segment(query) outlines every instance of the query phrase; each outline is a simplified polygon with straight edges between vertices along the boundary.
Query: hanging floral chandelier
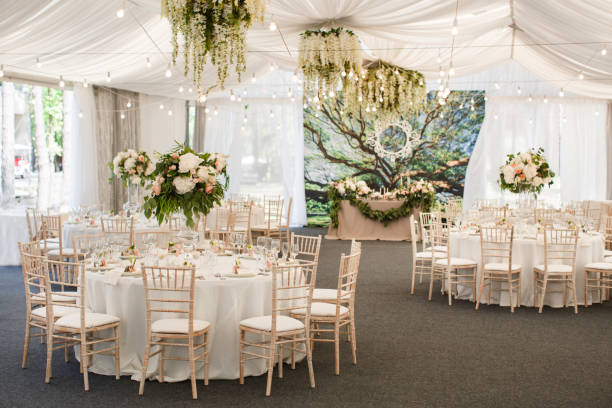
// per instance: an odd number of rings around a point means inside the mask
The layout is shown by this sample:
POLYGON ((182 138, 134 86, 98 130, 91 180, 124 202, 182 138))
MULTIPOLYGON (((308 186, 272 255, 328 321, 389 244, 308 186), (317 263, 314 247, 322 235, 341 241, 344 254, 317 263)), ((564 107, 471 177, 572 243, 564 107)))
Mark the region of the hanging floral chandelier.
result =
POLYGON ((420 108, 424 101, 426 95, 425 78, 420 72, 405 69, 380 61, 376 61, 365 68, 357 87, 349 87, 344 92, 345 109, 349 112, 358 112, 361 108, 365 113, 387 122, 398 120, 402 115, 420 108))
POLYGON ((299 50, 299 64, 304 76, 304 84, 305 92, 318 107, 321 100, 329 98, 333 100, 336 96, 336 92, 340 87, 345 93, 348 88, 355 88, 361 75, 362 57, 362 50, 357 36, 352 31, 339 27, 326 30, 306 31, 301 34, 299 50))
POLYGON ((248 29, 254 21, 263 21, 265 6, 265 0, 162 0, 162 15, 166 15, 171 25, 173 50, 172 63, 175 65, 180 46, 178 39, 179 32, 183 39, 183 52, 185 67, 185 77, 192 73, 194 85, 198 88, 198 95, 206 94, 213 86, 203 90, 201 85, 202 73, 207 62, 210 61, 217 69, 217 86, 223 89, 229 74, 229 67, 234 64, 239 82, 246 69, 246 34, 248 29))

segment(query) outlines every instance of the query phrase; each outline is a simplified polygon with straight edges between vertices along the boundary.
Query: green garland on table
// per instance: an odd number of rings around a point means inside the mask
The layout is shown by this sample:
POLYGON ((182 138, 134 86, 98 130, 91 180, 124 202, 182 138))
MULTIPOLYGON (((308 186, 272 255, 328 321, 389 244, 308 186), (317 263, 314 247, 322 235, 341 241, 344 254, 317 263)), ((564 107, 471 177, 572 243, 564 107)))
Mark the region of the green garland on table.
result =
POLYGON ((333 228, 338 228, 339 223, 338 218, 341 201, 346 200, 353 206, 358 208, 361 213, 367 218, 381 222, 385 227, 390 223, 401 218, 410 216, 414 209, 419 208, 424 211, 429 211, 435 201, 435 192, 431 184, 420 181, 410 185, 404 189, 400 189, 389 192, 384 197, 404 200, 401 206, 387 210, 373 210, 369 203, 363 200, 365 198, 382 198, 383 196, 376 192, 366 191, 359 191, 359 189, 344 188, 344 194, 337 190, 338 183, 332 183, 328 189, 328 196, 330 203, 330 217, 333 228))

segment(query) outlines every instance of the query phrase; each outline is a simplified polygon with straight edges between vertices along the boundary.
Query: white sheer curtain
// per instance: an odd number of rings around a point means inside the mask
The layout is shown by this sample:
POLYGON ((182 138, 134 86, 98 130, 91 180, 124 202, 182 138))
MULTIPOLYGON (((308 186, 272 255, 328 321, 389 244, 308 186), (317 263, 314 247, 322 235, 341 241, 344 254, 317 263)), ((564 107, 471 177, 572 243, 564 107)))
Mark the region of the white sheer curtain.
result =
POLYGON ((306 215, 303 170, 303 109, 299 89, 294 86, 292 97, 287 96, 288 89, 284 80, 291 77, 290 73, 277 73, 268 77, 267 82, 263 79, 259 81, 258 87, 277 87, 277 97, 271 98, 257 97, 257 89, 249 89, 248 97, 244 96, 241 102, 233 101, 226 97, 211 97, 206 105, 209 110, 205 122, 204 151, 229 154, 228 169, 230 177, 230 193, 244 193, 254 195, 281 194, 287 202, 293 196, 293 203, 291 225, 306 225, 306 215))
POLYGON ((513 199, 511 193, 502 193, 497 183, 499 167, 504 163, 507 154, 543 146, 545 154, 557 176, 552 187, 544 189, 541 198, 554 204, 581 199, 605 200, 607 178, 606 131, 606 100, 580 97, 567 93, 562 97, 558 96, 559 88, 540 81, 517 63, 511 62, 474 76, 454 79, 451 89, 484 89, 487 93, 485 117, 467 169, 464 196, 465 208, 470 208, 475 199, 499 199, 502 203, 513 199))

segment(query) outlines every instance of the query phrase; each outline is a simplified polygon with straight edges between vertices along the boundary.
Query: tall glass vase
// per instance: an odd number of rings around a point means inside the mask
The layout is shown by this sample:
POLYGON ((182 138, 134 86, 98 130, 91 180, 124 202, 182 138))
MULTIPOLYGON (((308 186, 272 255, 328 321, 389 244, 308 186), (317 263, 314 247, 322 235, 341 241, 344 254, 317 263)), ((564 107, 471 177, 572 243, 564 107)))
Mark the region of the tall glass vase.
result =
POLYGON ((127 201, 123 207, 124 211, 128 217, 133 216, 137 214, 139 210, 139 191, 140 185, 135 183, 129 183, 127 187, 127 201))

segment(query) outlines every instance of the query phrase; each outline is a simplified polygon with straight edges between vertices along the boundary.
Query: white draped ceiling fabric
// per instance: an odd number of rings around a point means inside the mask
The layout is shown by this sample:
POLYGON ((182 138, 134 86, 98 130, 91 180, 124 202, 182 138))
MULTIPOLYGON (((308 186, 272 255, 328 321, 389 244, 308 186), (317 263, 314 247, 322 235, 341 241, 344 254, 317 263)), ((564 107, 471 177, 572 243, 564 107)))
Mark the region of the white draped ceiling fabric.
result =
MULTIPOLYGON (((503 85, 527 87, 546 82, 552 95, 560 89, 588 98, 612 99, 612 3, 608 0, 537 0, 460 0, 458 7, 458 35, 452 40, 451 31, 457 4, 456 0, 270 0, 267 4, 265 24, 255 24, 248 34, 247 72, 242 80, 268 72, 271 63, 287 71, 295 71, 297 64, 299 34, 307 29, 341 26, 351 29, 358 35, 369 57, 423 72, 431 85, 438 78, 440 69, 448 70, 451 54, 457 77, 474 75, 512 60, 533 74, 529 79, 494 79, 503 85), (267 24, 274 19, 280 31, 270 31, 267 24), (608 49, 607 55, 602 55, 601 49, 608 49)), ((193 99, 195 94, 187 92, 191 82, 183 77, 182 60, 178 61, 171 78, 164 77, 171 53, 169 22, 160 18, 160 0, 30 0, 26 2, 5 2, 0 11, 0 64, 4 65, 5 77, 36 80, 57 83, 60 75, 80 88, 83 81, 170 98, 193 99), (117 18, 114 14, 123 2, 127 7, 124 18, 117 18), (149 69, 145 62, 148 57, 152 63, 149 69), (104 80, 110 74, 111 82, 104 80)), ((487 116, 505 111, 497 102, 508 103, 515 118, 531 114, 514 101, 499 99, 487 107, 487 116)), ((591 99, 570 114, 558 113, 567 119, 596 108, 591 99)), ((203 74, 205 86, 215 84, 216 72, 210 67, 203 74)), ((506 126, 503 133, 512 139, 527 131, 519 126, 510 131, 506 126)), ((485 122, 483 129, 493 133, 500 130, 485 122)), ((528 143, 509 142, 508 148, 517 148, 528 143)), ((268 96, 280 90, 273 85, 267 88, 268 96)), ((227 85, 238 87, 236 77, 231 77, 227 85)), ((491 81, 479 88, 490 90, 491 81)), ((172 141, 183 135, 167 135, 172 141)), ((88 94, 75 92, 76 97, 88 94)))

